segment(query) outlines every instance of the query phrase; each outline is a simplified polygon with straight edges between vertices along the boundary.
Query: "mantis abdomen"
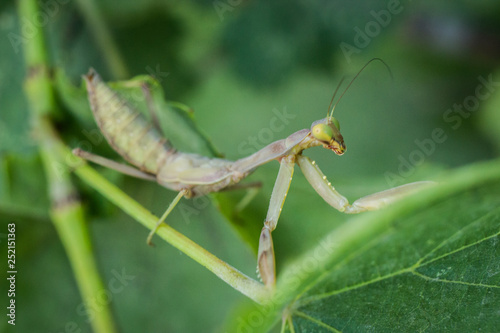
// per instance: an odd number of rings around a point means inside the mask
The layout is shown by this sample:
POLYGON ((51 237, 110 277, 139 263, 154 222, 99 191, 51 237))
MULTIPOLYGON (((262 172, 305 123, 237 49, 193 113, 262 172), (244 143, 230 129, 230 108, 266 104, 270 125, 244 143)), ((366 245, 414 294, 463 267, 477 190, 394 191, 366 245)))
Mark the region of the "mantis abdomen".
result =
POLYGON ((100 130, 114 149, 129 162, 144 171, 153 174, 157 174, 161 166, 169 155, 175 153, 175 149, 169 146, 166 139, 162 137, 154 127, 146 121, 140 113, 131 107, 102 81, 100 77, 95 71, 92 70, 85 78, 93 113, 100 130))

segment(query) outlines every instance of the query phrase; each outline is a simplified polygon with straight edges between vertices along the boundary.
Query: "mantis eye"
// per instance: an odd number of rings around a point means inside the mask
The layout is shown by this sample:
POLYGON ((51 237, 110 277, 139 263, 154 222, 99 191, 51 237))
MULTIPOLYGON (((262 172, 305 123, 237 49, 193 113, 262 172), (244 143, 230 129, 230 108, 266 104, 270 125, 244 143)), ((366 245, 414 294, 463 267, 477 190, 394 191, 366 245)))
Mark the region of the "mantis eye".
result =
POLYGON ((321 123, 314 126, 313 125, 312 131, 312 135, 318 140, 325 142, 329 142, 331 141, 333 136, 333 132, 331 128, 327 125, 323 123, 321 123))
POLYGON ((336 126, 336 127, 340 132, 340 125, 337 119, 333 117, 330 118, 330 119, 332 123, 336 126))

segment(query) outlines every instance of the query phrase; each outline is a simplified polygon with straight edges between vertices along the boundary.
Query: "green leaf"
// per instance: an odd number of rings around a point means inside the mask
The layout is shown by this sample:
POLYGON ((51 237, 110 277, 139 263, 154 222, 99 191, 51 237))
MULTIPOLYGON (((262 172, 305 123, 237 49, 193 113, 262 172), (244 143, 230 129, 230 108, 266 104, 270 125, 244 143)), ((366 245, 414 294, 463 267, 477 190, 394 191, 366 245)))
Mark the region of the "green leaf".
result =
POLYGON ((500 231, 500 161, 495 161, 460 169, 435 187, 422 192, 386 209, 358 216, 337 229, 296 262, 286 267, 279 277, 275 299, 262 307, 254 306, 244 307, 232 318, 229 331, 244 331, 265 332, 285 318, 286 332, 388 332, 442 331, 453 332, 478 331, 495 331, 500 322, 498 310, 500 305, 500 253, 498 244, 500 231))

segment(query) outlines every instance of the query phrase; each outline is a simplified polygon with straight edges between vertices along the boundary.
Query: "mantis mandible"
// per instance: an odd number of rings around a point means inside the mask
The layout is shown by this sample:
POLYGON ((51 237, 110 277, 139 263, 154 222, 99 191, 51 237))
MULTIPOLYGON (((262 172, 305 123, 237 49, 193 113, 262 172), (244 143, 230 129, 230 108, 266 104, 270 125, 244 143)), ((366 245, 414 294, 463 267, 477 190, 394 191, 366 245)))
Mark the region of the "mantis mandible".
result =
MULTIPOLYGON (((180 152, 174 149, 165 138, 120 96, 105 84, 97 73, 92 68, 84 78, 86 82, 90 104, 97 124, 110 145, 126 160, 137 168, 126 165, 77 149, 73 150, 75 154, 96 163, 138 178, 155 181, 159 184, 178 193, 148 237, 148 244, 158 228, 182 197, 190 198, 204 195, 234 186, 260 166, 275 159, 281 164, 272 193, 268 210, 260 236, 258 250, 257 265, 263 284, 272 289, 276 280, 274 249, 271 233, 275 230, 292 179, 295 163, 299 166, 307 180, 317 193, 329 204, 340 212, 351 214, 378 209, 431 183, 426 181, 411 183, 366 196, 349 204, 348 200, 337 191, 327 179, 315 162, 302 154, 305 149, 320 146, 331 151, 340 156, 347 150, 342 136, 338 120, 333 117, 333 111, 342 95, 326 118, 314 121, 310 127, 296 132, 286 138, 274 142, 247 157, 234 161, 218 158, 211 158, 195 154, 180 152)), ((368 64, 368 62, 354 78, 347 88, 368 64)))

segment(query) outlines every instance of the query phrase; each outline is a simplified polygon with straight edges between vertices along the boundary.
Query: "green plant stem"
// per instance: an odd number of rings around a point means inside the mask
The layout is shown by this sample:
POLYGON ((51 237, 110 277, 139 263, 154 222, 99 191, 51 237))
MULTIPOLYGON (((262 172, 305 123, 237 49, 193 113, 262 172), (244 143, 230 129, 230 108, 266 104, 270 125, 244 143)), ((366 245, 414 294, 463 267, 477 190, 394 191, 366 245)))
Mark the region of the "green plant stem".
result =
MULTIPOLYGON (((248 297, 258 303, 263 303, 270 295, 269 290, 265 288, 262 284, 248 277, 230 265, 215 256, 185 236, 166 224, 162 224, 158 230, 157 235, 208 269, 232 287, 248 297)), ((154 228, 158 220, 158 218, 114 185, 109 182, 94 170, 82 161, 82 165, 76 168, 74 172, 84 181, 124 211, 133 218, 150 230, 154 228)))
MULTIPOLYGON (((95 302, 105 289, 98 273, 94 259, 87 225, 84 218, 83 209, 76 190, 71 181, 69 175, 58 151, 61 151, 62 144, 52 126, 49 116, 54 114, 57 109, 48 69, 47 55, 42 28, 36 24, 36 30, 33 35, 28 38, 24 48, 24 53, 27 72, 24 88, 30 107, 32 124, 39 143, 39 149, 44 167, 51 201, 50 216, 65 248, 77 282, 84 304, 91 304, 95 302)), ((88 318, 95 332, 111 333, 116 331, 110 310, 107 305, 103 305, 88 318)), ((33 0, 20 0, 18 9, 21 21, 34 19, 38 12, 37 2, 33 0)))
MULTIPOLYGON (((29 98, 37 102, 30 105, 32 112, 41 116, 55 112, 55 101, 50 79, 48 74, 47 55, 43 31, 40 27, 36 26, 33 36, 28 37, 23 49, 27 73, 29 80, 25 80, 24 87, 25 91, 29 98)), ((18 3, 18 9, 21 22, 24 20, 30 22, 35 18, 38 11, 38 4, 34 1, 20 0, 18 3)))
MULTIPOLYGON (((98 272, 93 253, 90 235, 84 215, 84 211, 77 192, 70 179, 70 172, 66 165, 62 163, 64 155, 60 153, 67 150, 57 135, 50 121, 44 117, 38 117, 35 129, 40 139, 40 150, 45 172, 47 176, 52 204, 50 215, 69 258, 83 301, 86 306, 96 302, 106 289, 98 272)), ((89 317, 94 332, 117 332, 109 305, 103 304, 97 309, 86 308, 93 315, 89 317)))
POLYGON ((112 74, 115 79, 124 79, 129 76, 127 68, 108 27, 105 23, 95 1, 93 0, 77 0, 76 2, 87 23, 87 24, 98 44, 102 52, 102 54, 112 74))

